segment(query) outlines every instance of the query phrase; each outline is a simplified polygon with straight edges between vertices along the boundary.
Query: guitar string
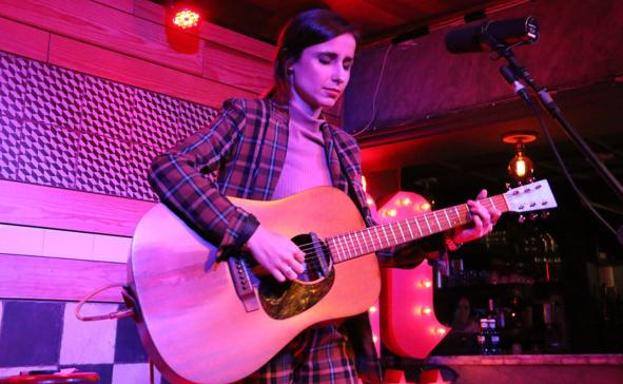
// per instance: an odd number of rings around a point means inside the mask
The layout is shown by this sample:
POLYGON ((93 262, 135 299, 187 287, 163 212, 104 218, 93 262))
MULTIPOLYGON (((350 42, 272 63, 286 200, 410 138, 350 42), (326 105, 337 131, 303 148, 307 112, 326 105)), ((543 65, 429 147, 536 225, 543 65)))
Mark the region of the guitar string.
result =
MULTIPOLYGON (((382 224, 375 227, 370 227, 354 232, 343 233, 339 235, 331 237, 330 239, 335 239, 348 236, 354 237, 361 236, 363 237, 362 232, 374 228, 379 229, 383 228, 390 231, 392 226, 397 227, 395 226, 401 227, 408 226, 410 221, 416 222, 417 225, 429 223, 434 219, 426 217, 437 215, 432 212, 428 214, 420 216, 415 216, 408 218, 401 222, 382 224)), ((315 248, 315 243, 310 242, 300 244, 299 247, 303 252, 315 248)), ((469 212, 467 208, 461 208, 466 205, 457 206, 457 208, 461 214, 469 212)), ((422 233, 423 231, 419 231, 418 234, 422 237, 433 234, 435 232, 427 233, 422 233)), ((367 246, 371 244, 368 240, 364 240, 363 244, 367 246)), ((347 240, 345 238, 343 241, 348 248, 347 240)), ((383 241, 379 239, 380 246, 383 246, 383 241)), ((372 244, 376 246, 376 242, 373 238, 372 244)), ((409 241, 404 235, 403 240, 409 241)), ((454 213, 450 213, 449 216, 454 216, 454 213)), ((454 209, 454 207, 450 207, 448 209, 454 209)), ((358 245, 363 242, 358 241, 358 245)), ((442 230, 438 224, 439 230, 442 230)), ((435 212, 442 212, 441 211, 433 211, 435 212)), ((450 229, 452 226, 452 222, 451 224, 450 229)))
MULTIPOLYGON (((320 246, 326 253, 331 254, 331 248, 324 243, 317 244, 317 243, 310 242, 298 245, 300 250, 305 253, 305 263, 309 265, 313 268, 321 267, 316 248, 320 246)), ((401 227, 406 224, 411 220, 415 221, 419 225, 420 221, 424 220, 427 225, 429 220, 428 216, 433 216, 439 224, 438 218, 434 216, 443 210, 437 210, 421 216, 414 216, 403 221, 404 222, 391 223, 380 225, 374 228, 385 228, 398 225, 397 226, 401 227)), ((357 234, 371 228, 366 228, 356 232, 348 232, 328 239, 333 239, 340 242, 341 250, 350 249, 348 242, 344 237, 354 235, 357 240, 357 234)), ((376 240, 372 239, 372 241, 364 240, 362 245, 362 241, 356 241, 362 251, 364 246, 368 247, 372 244, 373 248, 383 249, 383 242, 377 233, 378 245, 376 240)), ((469 208, 464 204, 443 209, 447 211, 453 209, 458 210, 462 217, 464 213, 469 214, 469 208)), ((496 207, 496 202, 493 198, 501 196, 497 196, 487 199, 482 203, 486 204, 488 203, 492 206, 498 208, 505 208, 503 207, 496 207)), ((409 241, 414 239, 407 238, 403 233, 402 240, 397 243, 409 241)), ((420 232, 421 237, 430 235, 435 232, 428 233, 424 235, 420 232)), ((354 257, 368 253, 364 252, 350 257, 354 257)), ((393 239, 398 240, 395 234, 393 239)), ((438 223, 439 230, 441 231, 441 227, 438 223)), ((372 238, 370 234, 367 235, 372 238)))

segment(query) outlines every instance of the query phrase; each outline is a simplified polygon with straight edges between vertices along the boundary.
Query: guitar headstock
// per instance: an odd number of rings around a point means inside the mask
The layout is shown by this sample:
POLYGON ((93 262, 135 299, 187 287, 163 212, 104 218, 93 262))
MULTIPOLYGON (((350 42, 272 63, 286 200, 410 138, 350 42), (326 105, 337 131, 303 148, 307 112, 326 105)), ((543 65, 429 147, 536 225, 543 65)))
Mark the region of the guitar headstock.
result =
POLYGON ((505 193, 504 195, 509 211, 518 212, 526 212, 558 207, 556 201, 548 184, 547 180, 541 180, 512 189, 505 193))

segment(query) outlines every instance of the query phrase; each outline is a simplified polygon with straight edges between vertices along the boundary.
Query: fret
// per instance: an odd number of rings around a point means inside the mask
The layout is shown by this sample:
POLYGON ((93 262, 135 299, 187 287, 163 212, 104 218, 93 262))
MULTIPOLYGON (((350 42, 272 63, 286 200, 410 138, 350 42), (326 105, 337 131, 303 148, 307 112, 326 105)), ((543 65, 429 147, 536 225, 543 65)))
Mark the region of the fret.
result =
POLYGON ((358 231, 353 234, 357 245, 359 249, 359 251, 361 255, 365 254, 362 242, 360 238, 359 239, 360 233, 360 231, 358 231))
POLYGON ((372 228, 366 228, 366 231, 370 240, 370 242, 367 248, 366 249, 368 252, 376 250, 375 243, 371 233, 372 232, 372 228))
POLYGON ((347 234, 348 238, 349 242, 350 240, 350 249, 352 250, 353 254, 357 255, 356 254, 356 251, 355 246, 353 242, 351 237, 351 233, 349 233, 347 234))
POLYGON ((340 262, 341 260, 340 256, 339 255, 339 250, 336 248, 335 243, 335 238, 330 238, 326 240, 329 247, 329 249, 333 259, 334 259, 334 262, 340 262))
POLYGON ((375 232, 376 236, 378 239, 378 247, 382 247, 382 240, 380 236, 378 228, 380 227, 376 227, 375 232))
POLYGON ((415 239, 415 236, 414 236, 409 223, 409 220, 407 220, 405 221, 411 237, 410 239, 412 240, 415 239))
POLYGON ((437 224, 440 232, 442 229, 442 228, 439 220, 437 215, 437 211, 436 211, 432 213, 434 214, 433 215, 437 223, 437 224))
POLYGON ((401 227, 402 227, 401 223, 398 223, 397 225, 400 232, 402 238, 402 242, 406 241, 407 240, 401 227))
POLYGON ((347 260, 352 257, 351 256, 350 248, 348 246, 347 241, 344 235, 340 236, 339 237, 342 248, 345 260, 347 260))
POLYGON ((426 224, 428 229, 428 233, 426 234, 431 234, 432 232, 432 230, 430 224, 428 220, 428 215, 425 215, 424 218, 426 224))
POLYGON ((449 228, 452 228, 453 226, 453 225, 449 217, 446 209, 443 210, 443 211, 445 215, 446 219, 448 223, 449 228))
POLYGON ((398 240, 395 233, 393 229, 394 224, 393 223, 389 223, 388 225, 394 240, 394 243, 398 243, 398 240))
MULTIPOLYGON (((370 234, 370 228, 366 228, 365 227, 364 232, 367 233, 368 237, 370 240, 369 244, 368 241, 368 240, 364 240, 365 249, 365 253, 369 253, 372 250, 374 250, 374 243, 370 234)), ((363 235, 364 239, 365 239, 365 235, 363 235)))
POLYGON ((418 229, 419 236, 422 237, 423 235, 420 225, 419 226, 419 221, 417 217, 414 217, 414 220, 418 229))
POLYGON ((361 237, 360 231, 356 231, 358 232, 353 233, 353 235, 356 245, 359 250, 359 254, 361 255, 365 254, 362 242, 361 243, 360 235, 361 237))
POLYGON ((347 260, 346 253, 343 245, 342 242, 339 237, 335 239, 335 240, 339 247, 340 261, 342 261, 347 260))
POLYGON ((457 218, 459 221, 459 223, 462 223, 462 218, 460 213, 458 209, 458 206, 454 206, 455 211, 457 218))
POLYGON ((389 239, 385 230, 385 225, 382 225, 381 228, 386 239, 388 247, 389 246, 390 246, 391 243, 390 243, 389 239))

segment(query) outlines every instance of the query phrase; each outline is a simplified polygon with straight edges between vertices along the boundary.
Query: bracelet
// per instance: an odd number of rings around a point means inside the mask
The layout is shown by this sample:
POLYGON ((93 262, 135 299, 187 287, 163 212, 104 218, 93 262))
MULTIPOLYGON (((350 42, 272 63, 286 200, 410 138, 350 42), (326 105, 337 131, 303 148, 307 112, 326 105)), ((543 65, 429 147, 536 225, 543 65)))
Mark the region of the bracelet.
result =
POLYGON ((446 247, 448 251, 453 252, 457 251, 463 244, 463 243, 456 242, 448 236, 444 236, 444 242, 446 247))

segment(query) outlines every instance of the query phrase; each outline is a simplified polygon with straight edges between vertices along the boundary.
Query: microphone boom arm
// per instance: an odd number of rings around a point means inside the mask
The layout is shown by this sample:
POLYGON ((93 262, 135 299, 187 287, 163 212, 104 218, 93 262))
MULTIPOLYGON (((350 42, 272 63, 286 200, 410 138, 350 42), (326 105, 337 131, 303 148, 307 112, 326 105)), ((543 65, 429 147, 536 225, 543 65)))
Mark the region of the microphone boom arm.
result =
POLYGON ((615 193, 623 202, 623 187, 620 183, 597 156, 573 126, 566 118, 545 87, 539 86, 532 77, 526 68, 519 63, 515 57, 511 48, 505 42, 497 40, 493 35, 487 34, 486 35, 491 47, 497 52, 500 57, 504 57, 509 63, 509 67, 517 77, 525 81, 528 86, 533 89, 538 96, 541 104, 560 125, 565 133, 572 141, 598 173, 615 193))

